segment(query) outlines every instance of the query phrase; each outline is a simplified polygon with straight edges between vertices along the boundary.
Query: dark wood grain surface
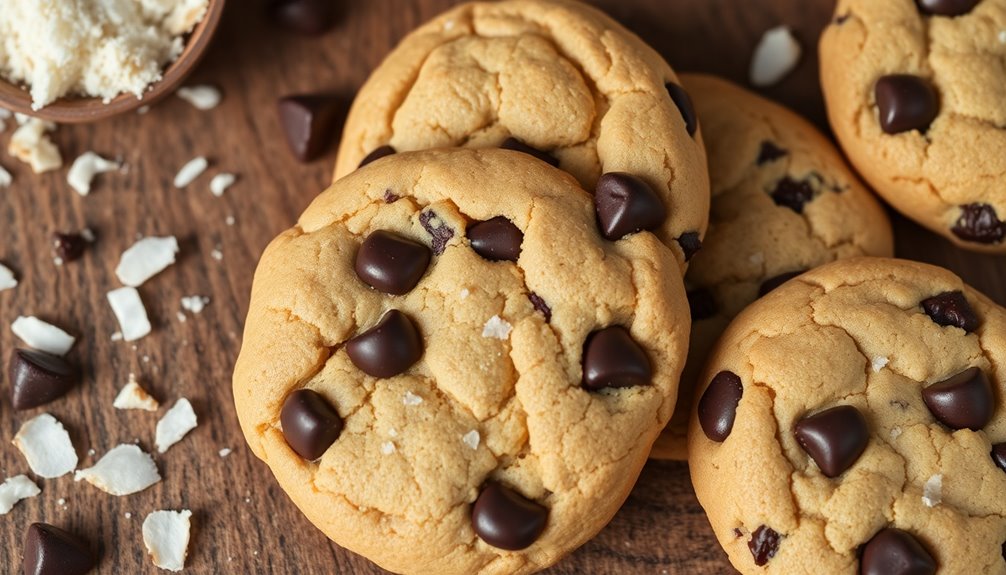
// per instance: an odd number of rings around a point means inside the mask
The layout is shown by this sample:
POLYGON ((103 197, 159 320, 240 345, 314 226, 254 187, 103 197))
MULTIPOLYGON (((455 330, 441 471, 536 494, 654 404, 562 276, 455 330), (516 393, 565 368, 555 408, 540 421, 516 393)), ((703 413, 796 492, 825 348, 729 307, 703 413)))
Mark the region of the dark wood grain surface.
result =
MULTIPOLYGON (((136 441, 150 452, 158 414, 115 411, 111 402, 130 372, 135 372, 167 407, 183 395, 191 400, 201 421, 197 430, 156 461, 165 480, 140 494, 118 498, 67 477, 39 481, 44 492, 0 518, 0 572, 11 573, 18 570, 24 529, 33 521, 47 521, 87 536, 101 552, 100 574, 157 573, 144 553, 141 536, 142 517, 154 509, 193 509, 195 525, 186 573, 381 574, 370 562, 336 547, 302 517, 244 445, 231 402, 230 375, 239 346, 252 275, 258 257, 270 238, 289 226, 328 180, 335 151, 307 166, 296 163, 285 147, 273 108, 277 97, 296 92, 332 91, 350 99, 369 72, 406 32, 454 2, 447 0, 347 0, 338 28, 318 40, 280 32, 264 18, 261 1, 230 2, 221 33, 192 81, 217 84, 226 96, 220 108, 204 113, 173 97, 145 115, 128 115, 98 125, 62 127, 55 136, 67 164, 87 149, 126 160, 129 173, 101 175, 89 197, 81 198, 66 185, 66 168, 40 177, 1 152, 0 163, 14 173, 15 185, 0 193, 0 260, 16 271, 22 285, 0 295, 0 349, 4 362, 16 341, 7 327, 17 315, 37 315, 68 329, 80 338, 70 356, 85 367, 85 383, 66 397, 42 409, 13 413, 5 390, 0 403, 0 472, 8 476, 29 471, 20 454, 8 443, 24 420, 46 410, 68 426, 84 468, 118 443, 136 441), (178 263, 139 289, 155 326, 154 332, 134 345, 109 340, 118 328, 104 294, 119 285, 113 273, 120 253, 139 235, 177 235, 183 248, 178 263), (96 231, 99 240, 81 261, 56 268, 48 246, 51 232, 78 230, 86 225, 96 231), (170 183, 178 168, 197 154, 209 157, 213 168, 186 190, 175 190, 170 183), (181 296, 204 295, 212 299, 206 310, 182 323, 176 317, 181 296), (207 190, 210 176, 217 171, 237 172, 240 181, 220 199, 207 190), (217 456, 222 447, 235 450, 227 459, 217 456), (220 262, 210 256, 216 248, 224 255, 220 262)), ((792 27, 806 50, 794 75, 766 92, 825 126, 817 79, 816 38, 831 16, 832 0, 597 0, 600 5, 655 46, 680 70, 713 72, 744 81, 751 51, 762 31, 781 22, 792 27)), ((557 574, 685 573, 698 575, 733 572, 718 546, 690 488, 686 465, 650 462, 625 507, 599 536, 551 570, 557 574)), ((898 255, 946 265, 1003 304, 1006 300, 1005 260, 965 253, 898 217, 898 255)), ((10 129, 0 141, 5 149, 10 129)))

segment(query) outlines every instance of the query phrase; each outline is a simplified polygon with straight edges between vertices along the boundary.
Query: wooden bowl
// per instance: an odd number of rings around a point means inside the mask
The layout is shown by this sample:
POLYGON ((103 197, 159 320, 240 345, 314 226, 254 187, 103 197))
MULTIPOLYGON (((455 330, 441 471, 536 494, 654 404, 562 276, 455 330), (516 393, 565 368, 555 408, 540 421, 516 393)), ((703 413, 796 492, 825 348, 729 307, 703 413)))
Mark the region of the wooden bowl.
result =
POLYGON ((130 93, 122 93, 106 104, 101 99, 75 96, 64 96, 38 110, 31 109, 32 100, 28 90, 0 78, 0 107, 57 123, 84 123, 97 121, 135 110, 141 106, 150 105, 170 94, 181 84, 202 58, 219 25, 226 0, 209 0, 206 15, 189 35, 185 47, 179 57, 164 70, 161 80, 149 86, 141 99, 130 93))

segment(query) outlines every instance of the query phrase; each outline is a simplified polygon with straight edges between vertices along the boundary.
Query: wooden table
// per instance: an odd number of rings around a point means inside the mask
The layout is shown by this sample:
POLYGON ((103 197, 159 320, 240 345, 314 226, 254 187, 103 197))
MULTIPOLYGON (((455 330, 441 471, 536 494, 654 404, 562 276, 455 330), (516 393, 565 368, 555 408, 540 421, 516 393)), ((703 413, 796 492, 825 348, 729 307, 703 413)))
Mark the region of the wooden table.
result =
MULTIPOLYGON (((157 460, 164 480, 145 492, 118 499, 69 477, 40 481, 43 495, 22 503, 0 521, 0 565, 5 573, 18 570, 23 535, 29 523, 42 520, 82 533, 101 546, 100 574, 157 573, 145 555, 141 538, 141 521, 151 510, 190 508, 196 515, 187 573, 381 573, 373 564, 332 544, 302 517, 243 443, 231 401, 230 374, 238 350, 254 265, 269 239, 290 225, 328 180, 334 152, 307 166, 296 163, 286 148, 275 116, 275 98, 294 92, 330 90, 350 98, 369 72, 406 32, 453 3, 449 0, 390 0, 348 1, 338 28, 319 40, 280 33, 264 18, 261 1, 230 2, 220 36, 191 81, 217 84, 226 94, 221 107, 204 113, 173 97, 145 115, 129 115, 98 125, 61 128, 55 137, 68 163, 87 149, 126 160, 129 173, 100 176, 90 197, 81 198, 66 185, 66 168, 40 177, 2 153, 0 162, 15 174, 14 187, 0 193, 0 260, 16 270, 22 285, 0 295, 0 348, 4 362, 16 341, 6 326, 19 314, 36 314, 80 336, 71 357, 85 366, 84 385, 45 408, 68 426, 85 468, 117 443, 137 440, 149 452, 158 414, 113 410, 112 399, 132 371, 168 406, 183 395, 191 400, 200 419, 199 428, 157 460), (134 346, 109 339, 118 328, 104 294, 119 285, 113 272, 120 254, 138 235, 177 235, 182 248, 179 262, 140 288, 156 330, 134 346), (49 249, 51 232, 94 229, 99 240, 81 261, 56 268, 49 249), (212 170, 184 191, 170 185, 178 168, 197 154, 211 158, 212 170), (212 300, 206 310, 182 323, 176 317, 181 296, 206 295, 212 300), (208 191, 209 176, 218 170, 238 173, 240 181, 220 199, 208 191), (222 447, 235 450, 228 458, 217 456, 222 447), (217 248, 223 255, 221 262, 210 256, 217 248)), ((716 72, 743 82, 753 47, 763 30, 783 22, 793 28, 807 51, 797 72, 766 94, 794 107, 823 127, 824 115, 816 77, 815 39, 831 15, 831 0, 600 0, 596 2, 659 49, 679 70, 716 72)), ((550 571, 557 574, 684 573, 697 575, 732 572, 693 496, 684 464, 650 463, 624 509, 598 537, 550 571)), ((898 254, 948 266, 1002 303, 1006 303, 1005 260, 965 253, 898 217, 898 254)), ((7 443, 24 421, 43 410, 14 413, 7 398, 0 401, 0 432, 7 443)), ((0 450, 0 472, 10 475, 29 471, 20 454, 10 445, 0 450)))

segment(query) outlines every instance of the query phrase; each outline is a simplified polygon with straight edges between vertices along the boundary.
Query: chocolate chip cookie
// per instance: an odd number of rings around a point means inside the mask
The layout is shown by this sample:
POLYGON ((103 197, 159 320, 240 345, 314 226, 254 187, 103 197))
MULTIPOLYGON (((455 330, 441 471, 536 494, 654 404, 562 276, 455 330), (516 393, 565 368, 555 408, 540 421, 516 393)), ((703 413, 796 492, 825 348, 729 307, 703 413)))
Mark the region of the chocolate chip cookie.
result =
POLYGON ((1005 574, 1006 494, 1006 310, 963 283, 951 272, 926 264, 884 258, 851 258, 817 268, 772 291, 735 318, 712 353, 689 431, 689 464, 696 493, 733 565, 743 573, 914 574, 1005 574))
POLYGON ((692 393, 711 347, 733 317, 762 294, 795 275, 822 264, 850 256, 893 256, 892 226, 879 203, 854 176, 834 146, 811 125, 796 114, 724 80, 702 75, 683 75, 682 80, 695 99, 704 128, 712 182, 712 215, 704 246, 691 263, 686 279, 693 320, 691 343, 676 410, 668 427, 654 445, 653 458, 684 459, 692 393))
MULTIPOLYGON (((572 177, 519 151, 454 149, 400 154, 351 173, 318 197, 292 228, 270 243, 256 273, 243 345, 234 373, 235 402, 244 433, 253 451, 271 467, 279 483, 310 520, 335 541, 393 571, 405 573, 527 573, 546 567, 593 536, 613 515, 630 491, 656 437, 672 413, 689 329, 686 295, 673 254, 649 231, 606 239, 595 201, 572 177)), ((634 230, 630 209, 618 221, 634 230)))
POLYGON ((665 61, 641 40, 600 11, 581 3, 564 0, 510 0, 463 4, 434 19, 407 36, 374 73, 359 92, 345 125, 335 173, 339 178, 365 164, 398 151, 460 146, 480 148, 499 147, 520 151, 573 174, 586 190, 594 191, 604 173, 629 173, 653 189, 669 212, 655 232, 674 251, 682 267, 698 247, 706 227, 709 205, 708 178, 699 128, 690 99, 665 61))
POLYGON ((895 208, 922 225, 968 249, 1006 254, 1006 79, 1006 0, 839 0, 832 24, 826 29, 820 44, 822 82, 832 128, 859 173, 895 208))

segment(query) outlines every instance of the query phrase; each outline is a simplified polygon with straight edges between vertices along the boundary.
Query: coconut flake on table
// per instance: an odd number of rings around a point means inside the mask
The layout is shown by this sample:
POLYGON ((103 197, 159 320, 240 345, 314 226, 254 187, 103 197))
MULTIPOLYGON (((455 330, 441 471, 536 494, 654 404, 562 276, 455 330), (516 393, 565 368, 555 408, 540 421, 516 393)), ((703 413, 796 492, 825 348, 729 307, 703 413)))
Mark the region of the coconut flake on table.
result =
POLYGON ((228 457, 232 452, 233 451, 229 448, 221 448, 218 453, 219 457, 224 458, 228 457))
POLYGON ((120 444, 108 452, 94 466, 75 472, 74 481, 84 480, 101 490, 112 495, 121 496, 139 492, 159 482, 161 478, 152 457, 134 444, 120 444))
POLYGON ((94 178, 99 174, 117 170, 121 168, 121 164, 115 161, 105 159, 93 152, 88 151, 77 158, 73 163, 67 175, 67 182, 80 196, 87 196, 90 192, 91 184, 94 178))
POLYGON ((146 281, 176 262, 175 257, 179 250, 177 239, 173 235, 165 237, 149 237, 138 240, 132 246, 122 253, 120 260, 115 272, 120 281, 126 286, 139 287, 146 281))
POLYGON ((25 122, 21 123, 19 118, 20 127, 14 132, 8 145, 9 154, 21 161, 29 164, 35 174, 39 174, 60 168, 62 164, 62 160, 59 150, 46 134, 56 128, 55 124, 34 118, 28 118, 25 122))
POLYGON ((75 338, 60 328, 31 316, 19 316, 11 325, 12 332, 29 346, 34 349, 55 355, 63 356, 71 349, 75 342, 75 338))
POLYGON ((133 409, 155 412, 159 407, 159 402, 148 393, 138 382, 134 374, 130 373, 127 384, 122 388, 116 397, 113 402, 113 407, 122 410, 129 410, 133 409))
POLYGON ((181 307, 186 310, 194 314, 199 314, 210 302, 210 297, 194 295, 181 298, 181 307))
POLYGON ((2 166, 0 166, 0 188, 8 188, 13 182, 13 176, 2 166))
POLYGON ((204 157, 200 156, 191 160, 182 167, 176 175, 173 182, 174 187, 180 189, 185 188, 201 175, 208 167, 208 160, 204 157))
POLYGON ((68 433, 62 424, 50 414, 43 413, 24 423, 13 439, 13 443, 22 453, 32 471, 37 475, 44 478, 56 478, 73 471, 79 460, 68 433))
POLYGON ((138 291, 132 287, 124 287, 108 292, 106 296, 121 329, 121 339, 128 341, 134 341, 143 337, 150 333, 152 328, 138 291))
POLYGON ((164 453, 193 429, 197 427, 197 417, 189 401, 185 398, 181 398, 175 404, 157 423, 155 434, 155 444, 159 453, 164 453))
POLYGON ((778 26, 765 32, 754 52, 750 70, 750 82, 757 87, 766 87, 777 83, 794 69, 799 61, 801 54, 801 47, 787 26, 778 26))
POLYGON ((37 485, 27 476, 22 474, 6 479, 0 487, 0 515, 4 515, 10 512, 14 505, 21 500, 37 496, 41 491, 37 485))
POLYGON ((212 194, 217 197, 222 197, 225 191, 234 184, 236 180, 236 175, 229 173, 220 173, 213 177, 210 183, 210 189, 212 194))
POLYGON ((216 87, 209 85, 196 85, 178 88, 176 94, 179 98, 187 102, 199 110, 203 111, 210 110, 218 106, 222 99, 222 95, 216 87))
POLYGON ((188 510, 177 511, 159 510, 150 513, 145 519, 142 526, 142 531, 144 544, 155 566, 159 568, 176 572, 183 570, 190 538, 191 520, 192 513, 188 510))
POLYGON ((0 263, 0 292, 14 288, 19 284, 12 270, 0 263))

